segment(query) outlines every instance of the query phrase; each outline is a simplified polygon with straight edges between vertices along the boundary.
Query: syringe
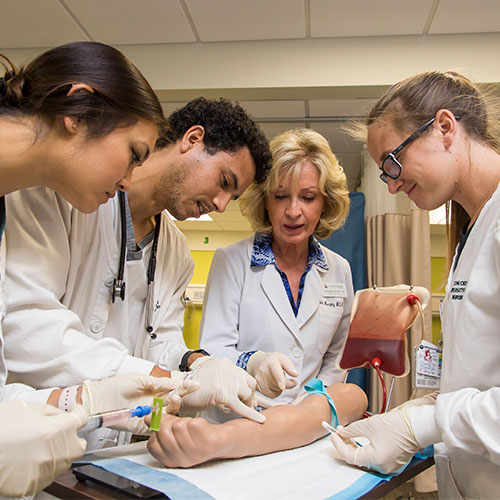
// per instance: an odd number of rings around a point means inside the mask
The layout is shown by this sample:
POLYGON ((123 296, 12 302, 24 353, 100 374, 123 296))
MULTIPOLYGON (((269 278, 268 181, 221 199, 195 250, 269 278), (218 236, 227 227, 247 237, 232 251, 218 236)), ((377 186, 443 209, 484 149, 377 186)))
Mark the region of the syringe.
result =
POLYGON ((148 405, 143 406, 138 406, 134 409, 123 409, 93 414, 89 416, 86 426, 82 428, 79 432, 88 432, 101 427, 110 427, 127 423, 132 418, 136 417, 141 418, 151 413, 152 407, 148 405))

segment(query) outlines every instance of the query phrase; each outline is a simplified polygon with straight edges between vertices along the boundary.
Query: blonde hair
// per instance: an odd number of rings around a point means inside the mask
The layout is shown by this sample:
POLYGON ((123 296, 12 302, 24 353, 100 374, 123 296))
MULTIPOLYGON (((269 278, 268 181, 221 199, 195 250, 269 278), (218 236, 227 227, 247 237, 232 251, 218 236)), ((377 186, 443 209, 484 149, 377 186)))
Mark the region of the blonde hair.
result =
POLYGON ((265 197, 278 189, 283 175, 287 179, 291 176, 293 189, 298 181, 298 177, 306 161, 310 161, 316 168, 319 174, 319 190, 324 196, 325 203, 322 214, 314 232, 315 236, 320 239, 326 238, 335 230, 342 226, 349 211, 349 201, 346 177, 343 170, 325 138, 320 134, 310 129, 292 129, 277 136, 270 143, 272 155, 272 167, 265 182, 261 184, 252 184, 245 192, 240 199, 240 208, 244 216, 248 218, 254 230, 259 232, 272 233, 272 226, 265 205, 265 197))
MULTIPOLYGON (((414 75, 392 86, 372 108, 366 120, 365 129, 374 123, 386 120, 397 130, 410 133, 427 121, 433 118, 440 109, 447 109, 460 118, 460 123, 471 139, 484 144, 500 154, 500 141, 498 111, 498 102, 487 91, 460 74, 452 71, 446 72, 433 71, 414 75)), ((461 205, 454 201, 448 201, 446 205, 447 219, 447 266, 449 271, 460 235, 460 231, 468 219, 468 215, 461 205)), ((351 127, 355 136, 360 136, 361 127, 351 127)))

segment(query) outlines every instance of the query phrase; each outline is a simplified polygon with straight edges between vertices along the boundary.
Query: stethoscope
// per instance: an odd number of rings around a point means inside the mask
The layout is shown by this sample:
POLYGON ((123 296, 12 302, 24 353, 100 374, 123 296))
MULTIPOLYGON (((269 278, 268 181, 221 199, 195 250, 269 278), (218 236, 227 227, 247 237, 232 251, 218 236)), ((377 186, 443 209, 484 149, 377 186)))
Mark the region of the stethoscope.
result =
MULTIPOLYGON (((157 335, 153 331, 152 321, 154 305, 154 280, 156 268, 156 259, 158 243, 161 225, 161 214, 155 214, 155 227, 153 241, 147 271, 147 290, 146 301, 145 324, 146 330, 148 334, 152 339, 156 339, 157 335)), ((113 304, 117 297, 124 301, 125 295, 126 284, 123 279, 125 266, 125 262, 127 239, 126 216, 125 195, 123 191, 119 191, 118 194, 120 210, 121 230, 120 256, 118 274, 114 280, 111 291, 113 304)))

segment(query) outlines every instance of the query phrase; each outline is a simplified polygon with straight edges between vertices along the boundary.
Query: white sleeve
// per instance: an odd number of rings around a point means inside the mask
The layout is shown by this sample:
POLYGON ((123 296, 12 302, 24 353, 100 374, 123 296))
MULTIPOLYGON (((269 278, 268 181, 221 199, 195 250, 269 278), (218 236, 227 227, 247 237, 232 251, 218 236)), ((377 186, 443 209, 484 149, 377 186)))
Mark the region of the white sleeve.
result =
POLYGON ((22 399, 28 401, 43 403, 46 403, 50 395, 55 388, 51 388, 36 390, 31 387, 27 386, 23 384, 15 383, 8 384, 4 387, 3 396, 3 400, 14 399, 22 399))
POLYGON ((500 466, 500 422, 498 417, 500 413, 500 387, 494 387, 484 391, 473 388, 466 388, 452 392, 438 395, 435 406, 425 406, 412 409, 411 422, 417 441, 423 446, 442 441, 450 449, 459 449, 485 458, 500 466))
POLYGON ((166 226, 165 229, 170 232, 168 240, 164 241, 165 246, 157 263, 157 273, 158 279, 154 278, 158 288, 158 294, 161 298, 161 304, 159 310, 155 313, 154 324, 157 325, 155 332, 158 337, 147 341, 147 350, 144 354, 145 358, 156 363, 161 368, 167 370, 178 370, 181 359, 187 350, 183 337, 184 315, 184 303, 183 299, 187 286, 192 279, 194 268, 194 262, 189 250, 185 237, 181 234, 176 234, 178 228, 166 226))
POLYGON ((341 370, 337 365, 337 359, 347 337, 350 325, 350 318, 354 295, 351 270, 349 263, 345 260, 346 268, 344 278, 347 298, 345 298, 342 316, 336 331, 322 361, 322 366, 317 376, 321 380, 327 385, 335 383, 339 383, 343 381, 345 374, 345 370, 341 370))
POLYGON ((44 388, 56 386, 62 387, 80 383, 86 379, 100 379, 118 374, 123 365, 131 366, 134 360, 120 342, 111 338, 94 340, 86 336, 79 316, 61 303, 72 262, 70 235, 76 210, 50 190, 43 188, 32 188, 7 195, 8 224, 6 229, 7 259, 6 284, 8 291, 8 310, 3 325, 5 344, 5 355, 9 372, 19 380, 33 387, 44 388))
POLYGON ((226 357, 235 363, 241 352, 236 349, 239 339, 239 311, 243 286, 244 266, 250 263, 237 262, 233 255, 235 252, 228 252, 225 248, 216 250, 212 262, 205 292, 200 330, 200 346, 216 358, 226 357))

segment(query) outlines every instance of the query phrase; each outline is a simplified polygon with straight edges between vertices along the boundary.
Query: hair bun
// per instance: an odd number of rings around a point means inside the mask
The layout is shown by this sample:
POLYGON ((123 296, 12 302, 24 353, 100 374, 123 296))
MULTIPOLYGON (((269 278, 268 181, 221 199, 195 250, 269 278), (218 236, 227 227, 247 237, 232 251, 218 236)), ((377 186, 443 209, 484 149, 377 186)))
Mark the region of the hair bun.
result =
POLYGON ((8 81, 12 79, 15 75, 15 71, 10 70, 6 72, 5 72, 4 76, 0 78, 0 96, 5 96, 7 92, 7 85, 8 81))

